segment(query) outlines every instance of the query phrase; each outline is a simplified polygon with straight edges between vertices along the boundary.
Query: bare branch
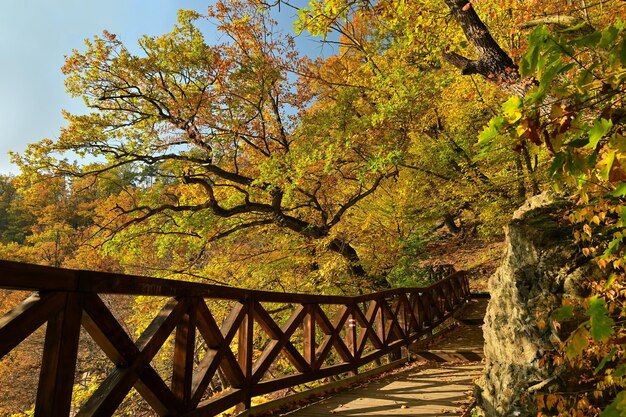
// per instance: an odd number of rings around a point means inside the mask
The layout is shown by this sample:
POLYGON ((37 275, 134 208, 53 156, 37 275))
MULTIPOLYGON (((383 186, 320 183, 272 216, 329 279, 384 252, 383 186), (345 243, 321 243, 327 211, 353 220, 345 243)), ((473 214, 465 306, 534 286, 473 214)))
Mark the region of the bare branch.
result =
POLYGON ((253 222, 243 223, 238 225, 230 229, 223 232, 218 233, 212 236, 208 240, 208 242, 211 242, 219 240, 241 230, 260 226, 265 225, 269 225, 275 222, 271 219, 263 219, 265 220, 251 221, 253 222))
POLYGON ((460 70, 463 75, 468 75, 475 74, 479 73, 478 65, 478 61, 469 59, 454 52, 448 52, 442 54, 443 59, 447 62, 460 70))
POLYGON ((348 209, 350 208, 366 197, 373 193, 379 186, 383 179, 392 177, 396 175, 396 172, 392 172, 378 177, 370 188, 363 192, 361 192, 354 196, 344 204, 340 206, 340 208, 333 217, 328 226, 330 228, 337 224, 348 209))
POLYGON ((584 20, 577 17, 566 15, 557 14, 555 15, 547 16, 536 19, 523 22, 518 25, 518 29, 526 29, 533 28, 542 24, 549 25, 554 25, 561 29, 569 29, 576 28, 575 32, 578 34, 590 33, 594 31, 594 27, 584 20))

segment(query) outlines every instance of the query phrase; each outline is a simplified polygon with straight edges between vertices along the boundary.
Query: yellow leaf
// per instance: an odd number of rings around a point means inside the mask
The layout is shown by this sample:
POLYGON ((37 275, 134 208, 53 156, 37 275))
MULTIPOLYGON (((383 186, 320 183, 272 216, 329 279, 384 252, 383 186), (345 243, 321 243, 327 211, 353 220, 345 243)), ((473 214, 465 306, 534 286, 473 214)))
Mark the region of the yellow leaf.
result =
POLYGON ((554 394, 548 394, 545 402, 548 409, 550 409, 554 407, 556 405, 557 401, 557 396, 554 394))
POLYGON ((581 354, 583 350, 589 346, 589 332, 583 327, 579 327, 569 337, 565 351, 567 357, 571 360, 575 358, 581 354))
POLYGON ((544 330, 546 326, 546 323, 544 319, 539 319, 537 323, 537 328, 538 326, 539 330, 544 330))

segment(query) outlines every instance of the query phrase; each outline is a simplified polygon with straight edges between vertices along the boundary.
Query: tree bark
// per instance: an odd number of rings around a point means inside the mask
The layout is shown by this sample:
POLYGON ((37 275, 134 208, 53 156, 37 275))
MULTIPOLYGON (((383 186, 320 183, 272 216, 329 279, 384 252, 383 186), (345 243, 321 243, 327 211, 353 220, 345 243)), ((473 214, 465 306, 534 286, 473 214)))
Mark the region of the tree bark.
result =
POLYGON ((494 39, 488 29, 477 14, 471 3, 467 0, 444 0, 454 18, 460 25, 468 41, 474 47, 479 59, 470 59, 453 52, 447 52, 443 54, 444 60, 459 69, 465 75, 478 74, 507 92, 519 96, 524 96, 529 89, 536 83, 534 79, 522 79, 519 73, 518 68, 511 58, 494 39))
POLYGON ((459 227, 456 226, 453 215, 449 213, 445 213, 444 216, 444 223, 446 227, 450 233, 455 235, 459 233, 460 231, 459 227))
POLYGON ((531 188, 531 192, 533 196, 540 193, 540 189, 535 174, 535 170, 532 165, 532 161, 531 156, 529 152, 528 147, 525 141, 523 141, 522 146, 521 153, 524 161, 525 167, 529 177, 531 188))
POLYGON ((516 163, 517 177, 517 195, 520 200, 524 200, 526 196, 526 190, 524 178, 523 166, 521 154, 517 153, 515 161, 516 163))
POLYGON ((368 274, 366 270, 363 268, 360 257, 354 247, 350 245, 350 243, 345 240, 338 238, 334 238, 329 245, 329 249, 340 255, 348 261, 349 272, 352 277, 363 278, 370 283, 374 289, 386 289, 390 288, 390 285, 386 278, 386 275, 380 275, 368 274))

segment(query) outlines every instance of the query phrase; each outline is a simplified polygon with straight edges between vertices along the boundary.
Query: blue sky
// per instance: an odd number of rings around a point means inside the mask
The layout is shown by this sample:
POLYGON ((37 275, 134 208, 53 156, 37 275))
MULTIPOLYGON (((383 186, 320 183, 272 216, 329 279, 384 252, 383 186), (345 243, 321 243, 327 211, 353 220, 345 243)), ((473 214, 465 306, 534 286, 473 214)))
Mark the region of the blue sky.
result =
MULTIPOLYGON (((0 10, 0 174, 17 173, 17 168, 9 163, 8 150, 21 152, 27 144, 46 138, 55 139, 64 121, 61 115, 61 109, 77 112, 82 112, 82 100, 72 99, 65 92, 61 70, 65 55, 69 55, 72 49, 83 49, 84 39, 90 38, 106 29, 115 34, 128 45, 134 45, 143 34, 155 35, 170 31, 176 21, 176 11, 181 8, 192 9, 204 12, 212 0, 15 0, 2 2, 0 10)), ((279 20, 285 31, 290 31, 296 12, 283 7, 279 20)), ((320 46, 312 40, 298 39, 300 47, 314 54, 320 46)))

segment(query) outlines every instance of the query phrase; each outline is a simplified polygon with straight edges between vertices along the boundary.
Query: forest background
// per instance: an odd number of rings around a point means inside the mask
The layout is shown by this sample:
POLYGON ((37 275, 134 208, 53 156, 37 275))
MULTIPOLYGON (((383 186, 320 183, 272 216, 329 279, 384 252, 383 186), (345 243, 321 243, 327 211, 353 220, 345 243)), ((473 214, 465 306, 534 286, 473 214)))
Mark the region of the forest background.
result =
MULTIPOLYGON (((626 64, 625 8, 622 1, 421 0, 412 2, 314 1, 300 10, 295 30, 306 30, 338 45, 337 55, 316 59, 300 56, 290 35, 279 33, 266 8, 292 6, 282 1, 272 4, 239 0, 210 7, 206 14, 180 10, 177 24, 170 33, 140 39, 138 54, 131 53, 115 34, 104 32, 67 57, 63 70, 69 94, 83 99, 90 112, 64 115, 68 123, 56 140, 43 139, 12 159, 21 168, 18 176, 0 176, 0 258, 55 266, 128 273, 272 290, 353 294, 385 287, 423 285, 433 276, 433 266, 449 262, 434 248, 497 243, 512 212, 528 197, 553 188, 571 198, 573 208, 563 213, 583 256, 594 258, 607 273, 601 282, 589 282, 589 298, 579 302, 586 315, 559 352, 550 353, 552 363, 573 368, 593 389, 541 399, 544 412, 583 415, 619 416, 626 411, 624 348, 624 233, 626 182, 623 96, 626 64), (207 20, 216 23, 223 36, 220 44, 205 39, 199 27, 207 20)), ((574 316, 574 305, 567 305, 552 315, 551 326, 574 316)), ((489 249, 463 267, 480 267, 499 254, 489 249)), ((134 321, 141 322, 142 307, 134 306, 134 321)))

